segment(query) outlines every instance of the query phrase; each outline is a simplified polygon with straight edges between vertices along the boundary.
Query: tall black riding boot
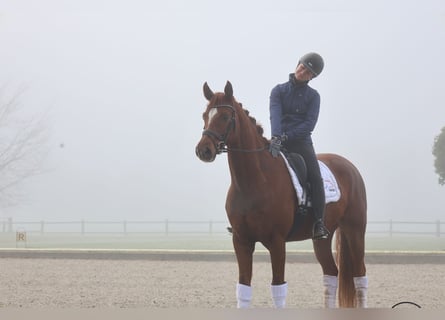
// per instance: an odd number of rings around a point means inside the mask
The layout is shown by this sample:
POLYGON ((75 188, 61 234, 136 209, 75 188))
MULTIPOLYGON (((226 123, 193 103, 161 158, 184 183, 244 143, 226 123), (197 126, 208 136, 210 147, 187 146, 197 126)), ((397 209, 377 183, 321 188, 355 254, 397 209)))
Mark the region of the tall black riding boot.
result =
POLYGON ((315 221, 313 225, 313 234, 312 236, 313 240, 325 239, 329 237, 329 232, 324 224, 324 217, 325 199, 324 188, 322 179, 315 179, 318 181, 312 187, 312 204, 314 215, 315 221))
POLYGON ((313 227, 313 239, 315 240, 329 238, 329 233, 325 226, 323 221, 325 204, 324 184, 322 179, 318 162, 312 143, 307 143, 307 141, 288 141, 285 146, 289 152, 300 154, 304 159, 306 164, 308 181, 311 186, 312 204, 315 220, 313 227))

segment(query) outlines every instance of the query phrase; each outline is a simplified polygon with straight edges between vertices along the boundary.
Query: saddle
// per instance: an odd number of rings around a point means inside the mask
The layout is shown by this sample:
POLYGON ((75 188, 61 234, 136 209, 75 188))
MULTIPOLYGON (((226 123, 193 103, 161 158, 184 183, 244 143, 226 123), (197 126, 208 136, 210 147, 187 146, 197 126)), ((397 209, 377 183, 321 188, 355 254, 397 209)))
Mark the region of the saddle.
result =
POLYGON ((298 208, 294 214, 294 218, 291 229, 289 233, 287 238, 290 238, 292 234, 296 232, 303 223, 303 221, 307 218, 308 214, 308 208, 310 205, 310 185, 308 181, 307 174, 307 167, 304 158, 300 154, 296 153, 291 153, 281 150, 284 155, 291 168, 295 173, 300 184, 302 188, 302 196, 299 202, 298 208))
POLYGON ((300 154, 296 153, 283 152, 288 162, 292 169, 295 173, 297 177, 299 182, 303 189, 303 196, 300 204, 297 212, 305 216, 308 212, 308 208, 310 205, 310 185, 307 178, 307 169, 306 164, 304 158, 300 154))

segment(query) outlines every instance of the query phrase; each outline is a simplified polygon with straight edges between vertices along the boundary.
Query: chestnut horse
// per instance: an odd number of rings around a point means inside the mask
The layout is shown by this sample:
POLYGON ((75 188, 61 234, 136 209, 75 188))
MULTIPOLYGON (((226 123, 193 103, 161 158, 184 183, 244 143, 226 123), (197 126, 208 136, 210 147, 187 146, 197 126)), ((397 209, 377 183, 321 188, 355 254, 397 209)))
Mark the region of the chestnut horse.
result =
MULTIPOLYGON (((272 265, 272 274, 271 293, 275 307, 284 307, 287 290, 285 275, 286 242, 311 239, 313 219, 311 212, 303 217, 298 214, 298 199, 283 157, 274 158, 268 150, 269 142, 263 135, 263 130, 234 97, 232 86, 228 80, 223 92, 214 93, 205 82, 204 87, 204 95, 208 101, 208 106, 203 114, 204 126, 202 137, 196 147, 196 154, 203 162, 212 162, 220 152, 227 152, 231 178, 231 183, 227 196, 225 208, 232 228, 233 244, 239 268, 239 279, 236 288, 238 308, 249 307, 252 295, 251 285, 253 254, 256 242, 260 242, 269 251, 272 265)), ((324 298, 324 307, 335 307, 338 288, 338 306, 343 307, 366 307, 367 293, 367 280, 364 259, 365 250, 364 246, 367 217, 367 204, 364 182, 359 172, 353 164, 341 156, 333 154, 319 154, 318 158, 328 166, 334 175, 341 192, 341 198, 336 202, 327 204, 325 212, 325 224, 331 233, 328 239, 313 241, 314 252, 323 272, 324 298), (336 242, 336 257, 335 261, 332 251, 332 240, 335 232, 336 242)))

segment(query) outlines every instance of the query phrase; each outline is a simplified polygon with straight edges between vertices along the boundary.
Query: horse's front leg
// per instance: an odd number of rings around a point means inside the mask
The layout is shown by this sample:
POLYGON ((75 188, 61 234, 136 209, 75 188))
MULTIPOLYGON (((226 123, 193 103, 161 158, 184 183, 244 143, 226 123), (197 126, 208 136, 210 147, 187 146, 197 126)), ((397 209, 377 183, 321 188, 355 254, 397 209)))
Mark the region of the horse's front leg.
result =
POLYGON ((280 238, 278 238, 269 244, 265 244, 266 248, 269 250, 271 259, 272 267, 272 272, 273 276, 271 286, 271 292, 273 301, 276 308, 284 308, 287 294, 287 284, 284 279, 285 275, 285 259, 286 257, 285 240, 280 238))
POLYGON ((255 243, 250 241, 244 240, 241 239, 234 234, 233 237, 233 243, 238 263, 239 273, 239 279, 236 287, 237 307, 240 308, 249 308, 252 298, 252 290, 251 286, 252 272, 253 254, 255 246, 255 243))

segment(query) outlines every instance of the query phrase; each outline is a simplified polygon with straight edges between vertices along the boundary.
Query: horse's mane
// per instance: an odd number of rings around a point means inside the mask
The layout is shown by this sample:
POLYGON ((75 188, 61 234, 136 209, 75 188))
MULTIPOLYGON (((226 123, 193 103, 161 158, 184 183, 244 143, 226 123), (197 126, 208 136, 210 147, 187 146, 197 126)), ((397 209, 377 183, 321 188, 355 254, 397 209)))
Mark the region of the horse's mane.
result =
POLYGON ((256 129, 259 135, 263 138, 264 130, 261 124, 259 123, 257 123, 257 121, 254 117, 250 115, 250 112, 246 109, 243 108, 242 103, 237 103, 239 104, 241 108, 245 113, 248 117, 252 123, 252 124, 256 126, 256 129))
MULTIPOLYGON (((249 111, 246 109, 244 109, 242 103, 238 102, 233 96, 232 98, 234 103, 239 105, 239 106, 244 112, 247 116, 251 122, 256 128, 256 130, 260 137, 265 140, 268 141, 263 135, 264 134, 264 130, 261 124, 257 122, 257 120, 253 117, 251 116, 249 111)), ((224 103, 223 98, 224 100, 224 94, 220 93, 221 94, 216 95, 216 104, 222 104, 224 103)))

